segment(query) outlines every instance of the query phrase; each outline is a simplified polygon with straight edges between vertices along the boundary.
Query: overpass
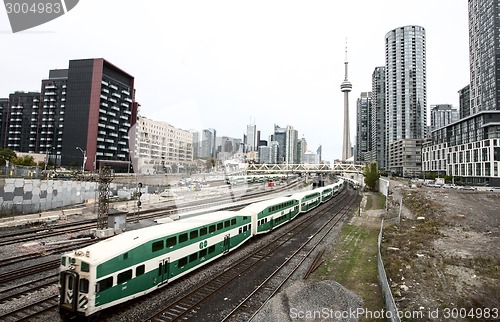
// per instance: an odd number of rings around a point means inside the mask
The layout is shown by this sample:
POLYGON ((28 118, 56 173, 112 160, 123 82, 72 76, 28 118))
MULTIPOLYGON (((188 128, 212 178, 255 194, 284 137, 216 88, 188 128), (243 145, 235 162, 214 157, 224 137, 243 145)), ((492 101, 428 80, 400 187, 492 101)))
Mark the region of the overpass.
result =
POLYGON ((311 173, 332 174, 351 173, 362 174, 365 165, 349 163, 335 163, 333 164, 248 164, 248 166, 244 172, 249 175, 256 174, 290 174, 311 173))

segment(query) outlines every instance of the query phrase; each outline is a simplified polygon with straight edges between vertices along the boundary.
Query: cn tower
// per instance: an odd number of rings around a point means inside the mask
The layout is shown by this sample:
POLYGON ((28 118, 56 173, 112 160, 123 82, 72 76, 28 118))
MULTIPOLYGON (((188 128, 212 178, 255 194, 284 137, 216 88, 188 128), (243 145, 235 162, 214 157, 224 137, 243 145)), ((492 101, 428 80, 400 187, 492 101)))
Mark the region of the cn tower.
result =
POLYGON ((348 73, 347 50, 347 42, 346 40, 345 61, 345 78, 341 85, 341 90, 344 94, 344 119, 343 138, 342 161, 348 160, 351 156, 350 130, 349 125, 349 93, 352 89, 352 84, 348 80, 348 73))

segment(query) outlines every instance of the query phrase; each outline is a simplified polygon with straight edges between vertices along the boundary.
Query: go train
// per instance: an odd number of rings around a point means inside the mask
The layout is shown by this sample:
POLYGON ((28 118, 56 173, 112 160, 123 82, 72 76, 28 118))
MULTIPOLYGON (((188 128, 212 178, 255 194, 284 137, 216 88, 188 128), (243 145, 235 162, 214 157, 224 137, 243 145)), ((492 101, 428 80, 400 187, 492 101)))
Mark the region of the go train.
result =
POLYGON ((267 233, 293 219, 298 215, 308 211, 336 196, 346 186, 342 178, 334 184, 310 190, 251 204, 238 211, 219 211, 190 218, 123 233, 71 253, 65 254, 61 257, 60 271, 59 310, 61 315, 89 317, 100 311, 154 291, 237 248, 254 236, 267 233))

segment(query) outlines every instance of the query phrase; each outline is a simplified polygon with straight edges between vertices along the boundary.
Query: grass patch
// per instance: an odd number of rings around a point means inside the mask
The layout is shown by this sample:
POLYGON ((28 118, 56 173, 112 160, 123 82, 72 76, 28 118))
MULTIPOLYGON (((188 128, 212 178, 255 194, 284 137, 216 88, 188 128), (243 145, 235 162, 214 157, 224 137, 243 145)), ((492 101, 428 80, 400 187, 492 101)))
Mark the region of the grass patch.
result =
MULTIPOLYGON (((314 273, 313 278, 318 280, 331 279, 336 281, 359 296, 364 302, 365 309, 372 311, 379 311, 385 308, 382 295, 378 281, 377 260, 377 243, 378 229, 374 227, 360 226, 351 224, 347 224, 343 228, 339 237, 339 242, 334 245, 327 256, 324 264, 314 273)), ((371 320, 361 317, 360 321, 384 321, 384 319, 376 320, 371 320)))
POLYGON ((373 209, 385 209, 386 198, 383 194, 379 193, 376 193, 371 195, 372 199, 374 199, 373 206, 372 210, 373 209))

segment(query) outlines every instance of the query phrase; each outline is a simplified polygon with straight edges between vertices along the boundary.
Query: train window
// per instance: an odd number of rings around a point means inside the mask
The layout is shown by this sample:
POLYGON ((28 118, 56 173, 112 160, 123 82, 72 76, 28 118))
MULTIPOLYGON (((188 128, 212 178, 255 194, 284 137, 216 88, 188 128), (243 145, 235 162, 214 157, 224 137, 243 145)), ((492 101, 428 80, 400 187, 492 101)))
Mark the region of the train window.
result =
POLYGON ((186 265, 187 263, 187 257, 184 257, 180 259, 179 258, 178 267, 182 267, 186 265))
POLYGON ((201 250, 200 249, 199 256, 200 258, 205 257, 207 254, 207 250, 206 248, 201 250))
POLYGON ((243 232, 246 232, 247 230, 247 226, 244 226, 243 228, 243 232))
POLYGON ((68 290, 73 290, 73 279, 74 279, 72 275, 69 275, 68 278, 68 282, 67 286, 68 290))
POLYGON ((230 221, 228 220, 224 222, 224 227, 226 228, 230 226, 230 221))
POLYGON ((86 279, 80 279, 80 283, 79 292, 82 293, 88 293, 89 289, 89 281, 86 279))
POLYGON ((161 241, 157 241, 152 244, 152 252, 156 252, 162 250, 164 248, 163 241, 164 240, 159 240, 161 241))
POLYGON ((203 236, 207 234, 207 227, 204 227, 200 229, 200 236, 203 236))
POLYGON ((239 234, 243 233, 242 232, 242 228, 240 226, 239 230, 239 234))
POLYGON ((89 264, 85 262, 81 262, 81 271, 84 272, 89 272, 89 264))
POLYGON ((61 257, 61 265, 64 266, 66 265, 66 257, 62 256, 64 257, 61 257))
POLYGON ((117 284, 122 284, 126 282, 132 278, 132 270, 130 269, 128 270, 118 274, 117 279, 117 284))
POLYGON ((247 220, 249 218, 247 216, 243 216, 243 220, 247 220))
POLYGON ((231 220, 231 225, 236 225, 236 219, 234 218, 232 219, 231 220))
POLYGON ((223 227, 223 223, 218 223, 217 226, 217 230, 221 230, 223 227))
POLYGON ((189 256, 189 261, 192 262, 196 261, 198 258, 198 253, 194 253, 189 256))
POLYGON ((179 235, 179 243, 186 242, 188 239, 188 234, 186 233, 182 233, 184 234, 179 235))
POLYGON ((209 254, 214 252, 215 250, 215 245, 210 246, 208 248, 208 252, 209 254))
POLYGON ((144 274, 145 272, 145 265, 143 264, 137 267, 136 268, 136 277, 144 274))
POLYGON ((194 239, 198 237, 198 230, 194 230, 190 232, 190 239, 194 239))
POLYGON ((96 285, 96 292, 101 292, 113 286, 113 277, 111 276, 109 277, 104 279, 97 282, 96 285))
POLYGON ((125 259, 123 260, 128 259, 128 252, 123 254, 123 259, 125 259))
POLYGON ((176 245, 176 236, 171 237, 167 238, 166 243, 166 247, 172 247, 176 245))
POLYGON ((216 226, 215 225, 211 225, 210 227, 209 225, 209 233, 211 233, 215 232, 216 228, 216 226))

